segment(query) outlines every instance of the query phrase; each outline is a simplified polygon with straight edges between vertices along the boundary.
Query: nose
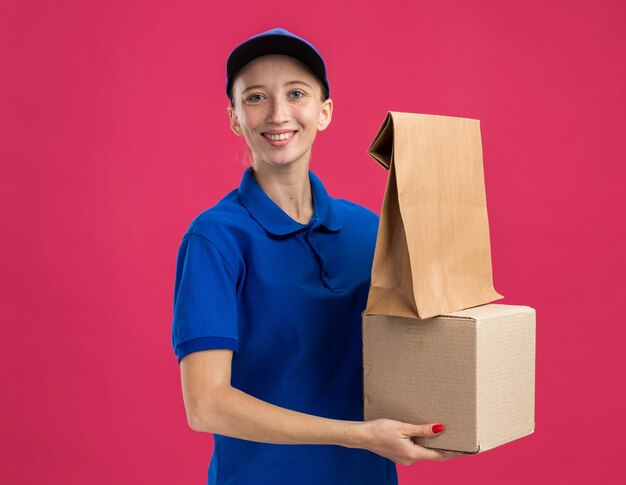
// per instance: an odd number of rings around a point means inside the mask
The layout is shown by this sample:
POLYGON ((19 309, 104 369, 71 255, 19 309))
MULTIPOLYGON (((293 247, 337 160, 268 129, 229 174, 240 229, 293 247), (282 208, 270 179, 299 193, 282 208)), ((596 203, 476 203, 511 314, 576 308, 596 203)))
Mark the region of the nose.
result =
POLYGON ((288 116, 288 109, 284 104, 283 100, 278 97, 274 97, 269 104, 269 110, 267 118, 267 122, 275 124, 279 124, 287 120, 288 116))

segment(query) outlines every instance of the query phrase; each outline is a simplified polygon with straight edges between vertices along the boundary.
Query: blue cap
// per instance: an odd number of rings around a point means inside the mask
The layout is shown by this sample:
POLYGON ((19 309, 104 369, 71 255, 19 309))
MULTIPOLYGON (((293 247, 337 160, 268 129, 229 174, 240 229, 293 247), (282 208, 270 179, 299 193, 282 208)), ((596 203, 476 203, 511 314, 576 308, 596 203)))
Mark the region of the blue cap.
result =
POLYGON ((230 54, 227 61, 227 75, 226 94, 230 96, 232 82, 235 76, 247 63, 260 56, 274 54, 291 56, 297 59, 307 66, 321 81, 326 91, 327 98, 330 94, 329 84, 327 78, 325 63, 317 49, 309 42, 281 28, 275 28, 254 36, 237 46, 230 54))

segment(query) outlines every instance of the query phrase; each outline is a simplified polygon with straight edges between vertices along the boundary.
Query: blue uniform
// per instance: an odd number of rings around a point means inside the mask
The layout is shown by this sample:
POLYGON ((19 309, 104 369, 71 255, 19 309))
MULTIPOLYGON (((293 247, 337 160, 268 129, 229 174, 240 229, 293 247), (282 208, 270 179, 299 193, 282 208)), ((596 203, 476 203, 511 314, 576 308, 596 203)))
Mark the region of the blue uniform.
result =
MULTIPOLYGON (((178 254, 174 297, 173 346, 179 360, 190 352, 209 349, 233 349, 231 385, 260 399, 284 408, 333 419, 363 420, 361 314, 366 304, 379 216, 363 207, 346 200, 331 198, 318 178, 309 171, 315 213, 308 224, 301 224, 291 218, 264 193, 249 169, 244 172, 240 187, 228 194, 214 206, 196 217, 183 237, 178 254)), ((396 464, 369 451, 330 445, 282 445, 261 443, 215 435, 215 447, 208 474, 208 484, 388 485, 397 483, 396 464)))

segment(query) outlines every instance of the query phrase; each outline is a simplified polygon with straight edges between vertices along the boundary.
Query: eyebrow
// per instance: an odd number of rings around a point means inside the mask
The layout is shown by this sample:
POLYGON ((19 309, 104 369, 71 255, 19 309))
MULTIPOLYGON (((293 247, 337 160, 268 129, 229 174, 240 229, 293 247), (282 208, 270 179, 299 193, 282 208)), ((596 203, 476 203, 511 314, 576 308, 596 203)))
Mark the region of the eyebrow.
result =
MULTIPOLYGON (((293 80, 295 81, 290 81, 285 83, 285 86, 297 84, 301 84, 313 89, 313 87, 309 84, 307 82, 303 81, 293 80)), ((243 90, 242 93, 244 93, 247 91, 255 89, 263 88, 266 86, 260 85, 255 85, 248 87, 243 90)))

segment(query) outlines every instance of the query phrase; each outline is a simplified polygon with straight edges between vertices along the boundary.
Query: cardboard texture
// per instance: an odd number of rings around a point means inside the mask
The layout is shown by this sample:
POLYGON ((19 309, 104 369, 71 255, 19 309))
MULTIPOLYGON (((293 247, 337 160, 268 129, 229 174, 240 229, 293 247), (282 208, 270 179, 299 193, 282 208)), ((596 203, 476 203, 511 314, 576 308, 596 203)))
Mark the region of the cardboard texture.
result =
POLYGON ((389 112, 369 150, 370 155, 390 172, 382 207, 366 314, 389 315, 426 318, 490 302, 502 297, 493 287, 488 223, 485 193, 479 120, 430 115, 389 112))
POLYGON ((364 398, 365 419, 389 418, 411 423, 444 423, 446 431, 437 437, 418 439, 417 443, 430 448, 472 454, 487 450, 532 433, 534 429, 535 346, 535 311, 531 307, 496 304, 488 304, 428 319, 363 314, 364 398))

